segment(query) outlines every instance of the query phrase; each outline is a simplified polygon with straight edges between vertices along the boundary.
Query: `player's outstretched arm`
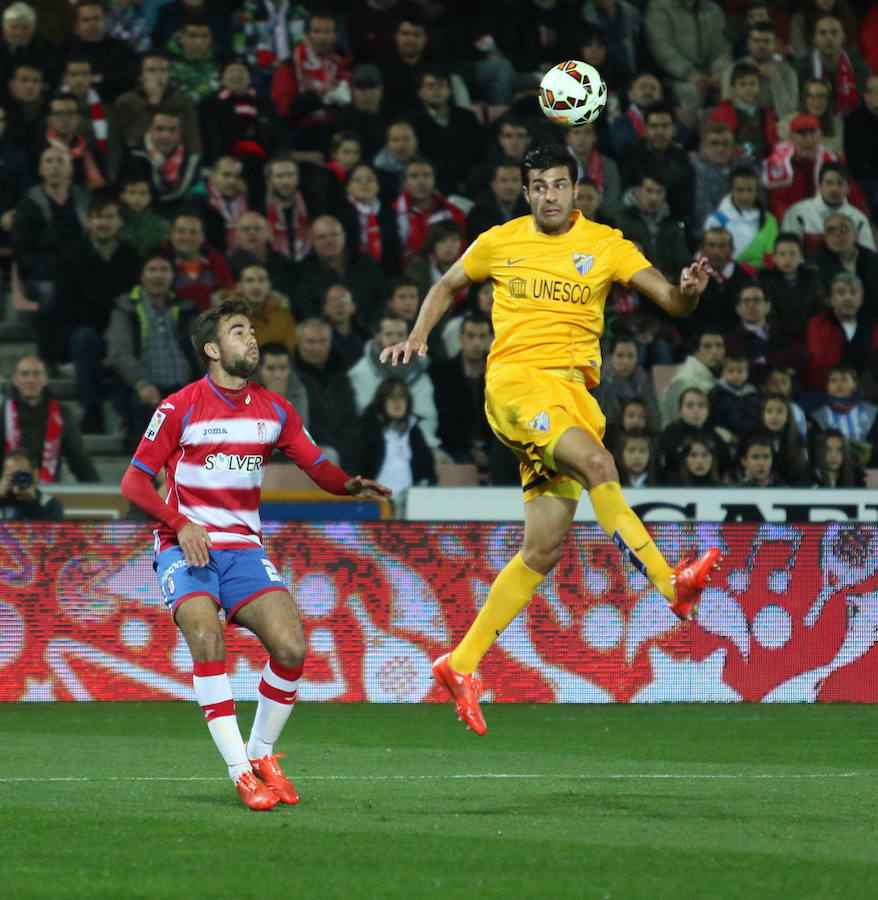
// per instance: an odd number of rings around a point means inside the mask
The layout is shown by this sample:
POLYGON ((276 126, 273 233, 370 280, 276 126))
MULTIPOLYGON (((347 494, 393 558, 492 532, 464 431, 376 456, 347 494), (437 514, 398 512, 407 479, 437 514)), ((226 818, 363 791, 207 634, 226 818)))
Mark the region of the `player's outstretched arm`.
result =
POLYGON ((673 286, 656 267, 649 267, 638 272, 630 279, 630 285, 636 290, 644 294, 673 317, 684 317, 690 315, 696 309, 701 295, 707 287, 710 278, 714 273, 707 260, 701 259, 681 271, 680 286, 673 286))
POLYGON ((394 366, 400 361, 407 363, 415 352, 421 357, 425 356, 428 350, 427 339, 433 328, 446 312, 455 294, 473 284, 472 280, 468 277, 459 259, 446 272, 438 282, 431 287, 427 294, 417 319, 407 340, 384 349, 380 355, 380 362, 385 362, 389 359, 394 366))

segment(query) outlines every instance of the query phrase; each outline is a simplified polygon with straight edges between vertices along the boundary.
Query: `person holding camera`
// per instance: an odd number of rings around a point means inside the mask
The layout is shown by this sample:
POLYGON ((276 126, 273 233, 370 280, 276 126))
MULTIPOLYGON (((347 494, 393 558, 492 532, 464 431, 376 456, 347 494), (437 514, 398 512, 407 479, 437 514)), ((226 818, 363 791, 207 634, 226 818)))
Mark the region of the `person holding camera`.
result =
POLYGON ((20 447, 6 453, 0 476, 0 519, 7 520, 55 521, 63 518, 64 512, 60 500, 42 494, 35 484, 35 463, 27 451, 20 447))

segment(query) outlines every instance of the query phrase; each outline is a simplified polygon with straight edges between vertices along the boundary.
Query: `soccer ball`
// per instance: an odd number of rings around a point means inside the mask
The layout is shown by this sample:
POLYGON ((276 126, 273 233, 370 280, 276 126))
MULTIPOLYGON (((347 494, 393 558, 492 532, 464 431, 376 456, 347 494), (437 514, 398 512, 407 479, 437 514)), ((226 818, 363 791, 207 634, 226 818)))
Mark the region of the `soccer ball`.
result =
POLYGON ((600 74, 593 66, 578 60, 569 60, 552 67, 542 78, 538 97, 540 106, 544 114, 553 121, 566 127, 591 123, 599 116, 607 101, 607 87, 600 74))

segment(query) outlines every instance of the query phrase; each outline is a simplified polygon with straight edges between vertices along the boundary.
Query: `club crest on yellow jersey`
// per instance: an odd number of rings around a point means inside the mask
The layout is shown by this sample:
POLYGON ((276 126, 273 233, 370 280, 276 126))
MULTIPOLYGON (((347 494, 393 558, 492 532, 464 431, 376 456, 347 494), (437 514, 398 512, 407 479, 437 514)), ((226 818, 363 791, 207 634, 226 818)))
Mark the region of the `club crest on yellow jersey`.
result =
POLYGON ((581 253, 573 253, 573 262, 575 267, 580 274, 584 276, 590 271, 594 262, 594 255, 581 253))

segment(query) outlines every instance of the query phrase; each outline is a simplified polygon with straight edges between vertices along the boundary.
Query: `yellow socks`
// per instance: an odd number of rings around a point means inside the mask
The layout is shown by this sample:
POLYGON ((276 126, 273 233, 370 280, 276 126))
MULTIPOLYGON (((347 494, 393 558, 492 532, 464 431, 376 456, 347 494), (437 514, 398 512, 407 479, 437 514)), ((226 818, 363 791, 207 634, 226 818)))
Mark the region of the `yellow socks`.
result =
POLYGON ((629 506, 623 496, 619 482, 606 482, 590 490, 589 494, 598 523, 631 563, 643 573, 671 603, 675 597, 671 578, 672 570, 661 554, 638 517, 629 506))
POLYGON ((528 603, 537 587, 546 576, 528 567, 519 553, 511 559, 492 584, 486 602, 460 643, 450 656, 449 663, 452 669, 464 673, 474 672, 482 658, 500 634, 528 603))

